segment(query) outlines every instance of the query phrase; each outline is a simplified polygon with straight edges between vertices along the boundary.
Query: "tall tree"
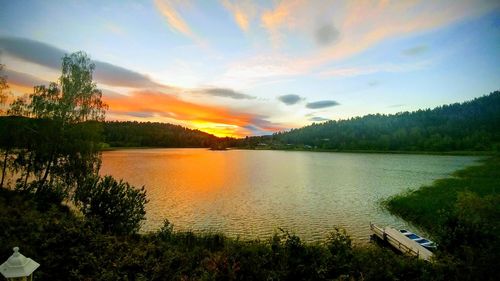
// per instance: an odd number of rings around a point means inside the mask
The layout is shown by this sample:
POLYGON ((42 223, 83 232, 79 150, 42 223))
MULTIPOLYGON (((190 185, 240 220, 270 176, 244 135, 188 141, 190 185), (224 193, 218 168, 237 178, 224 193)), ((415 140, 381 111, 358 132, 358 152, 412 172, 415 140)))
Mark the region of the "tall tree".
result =
MULTIPOLYGON (((8 86, 7 82, 6 77, 3 73, 4 64, 0 64, 0 116, 4 114, 4 107, 7 101, 7 92, 8 86)), ((0 188, 3 188, 6 172, 8 160, 9 152, 5 151, 1 157, 2 157, 0 164, 1 164, 2 169, 0 183, 0 188)))
POLYGON ((28 98, 22 97, 17 99, 11 106, 8 114, 25 117, 22 130, 24 138, 30 138, 29 142, 17 141, 18 148, 13 167, 22 177, 17 179, 19 188, 30 189, 36 192, 43 192, 53 188, 65 195, 80 184, 88 175, 97 175, 100 164, 99 145, 101 134, 101 123, 104 119, 107 106, 101 101, 102 93, 91 78, 95 67, 88 56, 83 51, 63 56, 62 63, 62 74, 57 83, 53 82, 48 85, 35 86, 33 92, 28 98), (30 178, 34 178, 33 182, 28 182, 30 178))
POLYGON ((2 64, 0 64, 0 115, 3 115, 4 113, 5 112, 3 107, 4 107, 7 101, 8 94, 7 90, 8 90, 7 78, 5 74, 3 72, 4 65, 2 64))

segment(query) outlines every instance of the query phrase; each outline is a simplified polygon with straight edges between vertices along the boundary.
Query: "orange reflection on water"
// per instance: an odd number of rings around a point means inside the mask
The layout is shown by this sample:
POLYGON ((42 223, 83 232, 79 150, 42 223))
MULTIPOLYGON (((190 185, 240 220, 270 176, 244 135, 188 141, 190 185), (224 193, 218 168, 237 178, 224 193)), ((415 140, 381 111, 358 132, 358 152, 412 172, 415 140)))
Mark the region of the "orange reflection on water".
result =
POLYGON ((238 162, 232 158, 228 158, 224 151, 212 151, 205 149, 149 149, 145 150, 130 150, 106 152, 101 174, 111 174, 118 178, 122 178, 128 181, 133 185, 138 187, 146 184, 147 195, 150 201, 147 205, 147 219, 157 225, 161 223, 162 219, 167 218, 176 225, 184 226, 196 221, 202 221, 200 214, 214 212, 224 214, 234 212, 235 206, 231 204, 221 204, 219 199, 232 194, 242 181, 246 179, 246 173, 238 167, 238 162))
POLYGON ((208 152, 206 153, 198 153, 194 155, 187 155, 189 158, 189 162, 185 161, 185 162, 178 163, 182 165, 177 172, 175 176, 184 179, 182 183, 189 187, 190 191, 198 193, 201 196, 206 196, 214 194, 214 192, 226 185, 226 180, 228 180, 227 174, 231 174, 231 169, 234 168, 227 164, 227 158, 223 157, 222 152, 208 152))

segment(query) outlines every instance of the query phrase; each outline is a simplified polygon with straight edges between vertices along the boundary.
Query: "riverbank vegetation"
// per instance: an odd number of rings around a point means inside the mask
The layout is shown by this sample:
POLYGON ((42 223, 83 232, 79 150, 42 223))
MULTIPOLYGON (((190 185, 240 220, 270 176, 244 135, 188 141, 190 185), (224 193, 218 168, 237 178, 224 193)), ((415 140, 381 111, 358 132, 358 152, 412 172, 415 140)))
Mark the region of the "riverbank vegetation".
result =
POLYGON ((348 277, 360 280, 414 280, 430 278, 434 269, 427 263, 408 257, 400 256, 387 249, 380 248, 374 245, 359 247, 352 246, 349 236, 342 231, 334 232, 323 244, 307 244, 301 241, 299 237, 281 231, 271 239, 260 241, 243 241, 226 237, 221 234, 206 234, 173 231, 171 225, 167 223, 157 232, 142 234, 114 234, 103 231, 98 218, 85 218, 76 214, 60 204, 42 205, 32 195, 3 189, 0 194, 0 258, 5 259, 11 254, 13 245, 21 246, 21 252, 39 262, 41 266, 35 276, 37 280, 331 280, 344 276, 348 281, 348 277))
POLYGON ((383 204, 393 213, 409 221, 421 226, 436 237, 443 255, 447 255, 453 266, 459 269, 460 274, 456 279, 473 280, 480 280, 489 276, 498 276, 497 269, 492 265, 500 263, 500 157, 492 157, 482 161, 481 165, 472 166, 456 172, 453 177, 435 181, 433 185, 428 186, 389 198, 383 204))
MULTIPOLYGON (((11 254, 12 246, 21 246, 21 252, 39 262, 41 266, 36 275, 37 280, 341 280, 495 280, 498 260, 498 201, 497 188, 499 168, 498 157, 487 160, 482 167, 474 167, 459 173, 457 179, 438 181, 435 188, 430 187, 391 199, 386 205, 393 211, 428 228, 441 246, 434 260, 430 263, 399 255, 375 245, 353 246, 350 237, 342 230, 336 230, 322 243, 306 244, 297 236, 281 230, 269 240, 242 241, 219 234, 206 234, 173 231, 173 226, 166 221, 161 230, 150 233, 139 233, 141 222, 145 217, 146 193, 144 188, 137 188, 108 176, 99 176, 103 135, 103 120, 107 107, 101 100, 101 93, 92 80, 93 65, 87 55, 80 52, 64 56, 60 80, 47 86, 36 86, 31 96, 18 98, 10 107, 0 126, 1 179, 0 190, 0 258, 4 260, 11 254), (413 208, 420 212, 419 218, 408 215, 413 208)), ((494 149, 498 131, 487 136, 480 133, 482 143, 477 148, 494 149)), ((122 126, 129 128, 141 128, 141 124, 116 123, 115 133, 122 126)), ((159 135, 163 134, 161 124, 149 124, 159 135)), ((139 143, 125 138, 124 143, 139 143)))

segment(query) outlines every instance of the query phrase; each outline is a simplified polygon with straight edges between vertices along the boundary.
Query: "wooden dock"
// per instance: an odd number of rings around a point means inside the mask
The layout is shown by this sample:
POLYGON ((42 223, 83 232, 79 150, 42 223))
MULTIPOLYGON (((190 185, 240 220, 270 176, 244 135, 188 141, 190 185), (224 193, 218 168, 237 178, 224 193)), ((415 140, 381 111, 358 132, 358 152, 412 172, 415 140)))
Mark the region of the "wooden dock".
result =
POLYGON ((428 261, 432 257, 433 253, 416 242, 408 238, 403 234, 399 231, 393 228, 387 227, 383 229, 379 227, 374 224, 370 223, 370 227, 374 234, 381 239, 386 242, 399 251, 404 254, 417 257, 428 261))

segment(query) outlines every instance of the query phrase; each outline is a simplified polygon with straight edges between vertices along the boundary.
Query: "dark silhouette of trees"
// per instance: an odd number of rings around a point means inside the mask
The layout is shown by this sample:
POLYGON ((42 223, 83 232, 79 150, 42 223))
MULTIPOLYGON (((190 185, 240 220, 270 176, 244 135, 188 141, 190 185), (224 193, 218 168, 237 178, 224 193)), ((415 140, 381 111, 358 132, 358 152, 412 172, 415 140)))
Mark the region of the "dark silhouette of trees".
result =
POLYGON ((134 121, 122 122, 115 121, 104 123, 104 138, 106 143, 113 147, 209 147, 213 144, 221 140, 213 135, 197 130, 189 129, 181 126, 166 123, 148 122, 138 122, 134 121))
POLYGON ((6 132, 12 147, 7 142, 5 151, 10 151, 14 152, 12 167, 20 175, 16 187, 44 194, 49 188, 61 195, 67 194, 82 182, 89 175, 97 174, 100 164, 100 159, 98 143, 100 142, 100 122, 104 120, 106 106, 101 100, 102 93, 92 80, 93 64, 85 53, 79 52, 63 57, 62 62, 62 74, 59 79, 58 83, 53 82, 47 87, 43 85, 34 87, 34 92, 27 97, 18 98, 12 105, 7 114, 23 117, 17 121, 22 122, 19 127, 6 132))
POLYGON ((413 112, 403 112, 391 115, 375 114, 352 118, 347 120, 331 121, 319 124, 314 124, 301 128, 275 134, 271 136, 248 138, 239 142, 240 146, 254 147, 261 143, 280 148, 309 146, 318 149, 339 150, 414 151, 495 151, 500 150, 500 90, 487 95, 467 102, 441 106, 433 109, 420 110, 413 112))
POLYGON ((125 234, 136 232, 140 227, 140 223, 145 217, 146 193, 144 189, 137 189, 122 181, 117 181, 108 175, 101 179, 99 175, 103 137, 102 128, 107 107, 101 99, 102 94, 93 81, 94 65, 85 53, 79 52, 62 57, 62 73, 57 83, 53 82, 48 85, 35 86, 32 95, 17 98, 11 105, 7 116, 0 118, 0 151, 2 156, 2 177, 0 187, 3 187, 7 169, 11 172, 17 190, 33 195, 41 209, 49 208, 53 202, 59 204, 65 199, 72 199, 86 217, 93 222, 97 221, 100 229, 106 232, 125 234))
POLYGON ((146 213, 145 208, 147 201, 145 188, 137 189, 125 182, 121 181, 116 181, 112 176, 106 176, 102 178, 95 176, 87 179, 75 192, 74 201, 86 218, 94 219, 99 223, 99 227, 103 232, 121 235, 133 233, 137 232, 140 227, 140 223, 144 218, 146 213))

